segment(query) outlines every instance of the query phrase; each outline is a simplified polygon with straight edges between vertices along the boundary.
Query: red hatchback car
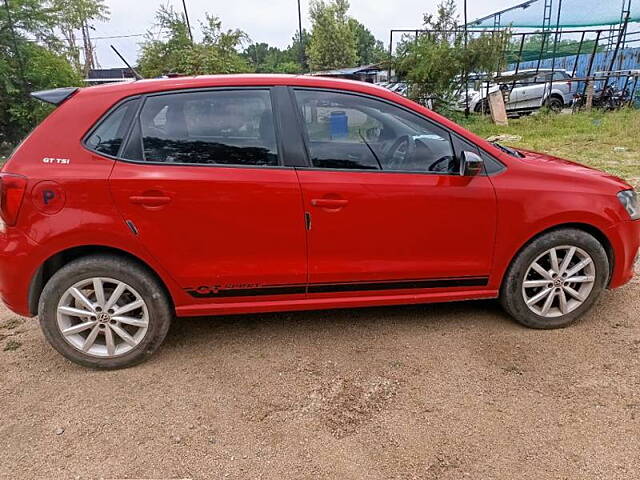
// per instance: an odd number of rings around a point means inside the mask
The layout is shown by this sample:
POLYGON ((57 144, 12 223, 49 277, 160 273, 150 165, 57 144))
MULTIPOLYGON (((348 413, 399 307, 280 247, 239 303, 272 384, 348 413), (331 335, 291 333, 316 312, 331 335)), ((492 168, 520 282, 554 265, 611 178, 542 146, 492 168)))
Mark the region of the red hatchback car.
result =
POLYGON ((46 339, 64 356, 82 365, 105 368, 125 367, 145 359, 162 343, 173 317, 401 304, 497 298, 518 322, 537 329, 569 325, 589 309, 603 289, 619 287, 631 279, 640 243, 640 208, 632 186, 617 178, 565 160, 491 144, 438 115, 390 91, 364 83, 299 76, 240 75, 150 80, 84 89, 64 89, 35 93, 35 97, 59 105, 15 152, 1 171, 0 294, 10 309, 24 316, 38 316, 46 339))

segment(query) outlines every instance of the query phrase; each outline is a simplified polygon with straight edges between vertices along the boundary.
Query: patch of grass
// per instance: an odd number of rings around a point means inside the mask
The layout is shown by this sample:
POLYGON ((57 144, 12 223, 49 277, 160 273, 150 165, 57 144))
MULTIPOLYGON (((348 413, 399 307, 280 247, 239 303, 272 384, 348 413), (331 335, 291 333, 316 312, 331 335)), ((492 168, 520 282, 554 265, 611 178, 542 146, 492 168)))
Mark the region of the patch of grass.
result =
POLYGON ((21 325, 22 325, 23 321, 19 319, 14 319, 9 320, 2 325, 2 328, 9 329, 14 329, 21 325))
POLYGON ((23 345, 19 342, 14 340, 9 340, 5 345, 4 349, 2 350, 7 351, 14 351, 20 348, 23 345))
POLYGON ((598 111, 573 115, 544 113, 509 120, 509 125, 505 127, 492 124, 489 118, 476 115, 467 118, 455 118, 461 125, 484 138, 494 135, 505 134, 521 136, 522 141, 504 143, 517 148, 529 149, 576 161, 611 173, 627 179, 636 185, 640 186, 640 110, 624 109, 619 111, 606 113, 598 111))

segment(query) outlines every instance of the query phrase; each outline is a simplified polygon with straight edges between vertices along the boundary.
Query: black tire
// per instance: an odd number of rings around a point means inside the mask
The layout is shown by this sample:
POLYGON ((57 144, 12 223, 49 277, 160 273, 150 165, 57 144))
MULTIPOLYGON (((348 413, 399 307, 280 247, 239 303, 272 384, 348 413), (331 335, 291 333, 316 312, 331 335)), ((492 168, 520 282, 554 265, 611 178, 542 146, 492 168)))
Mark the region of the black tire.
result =
POLYGON ((557 97, 551 97, 551 98, 547 100, 546 104, 552 112, 556 113, 560 113, 564 107, 564 101, 557 97))
POLYGON ((535 239, 520 251, 509 268, 503 282, 500 294, 500 300, 503 307, 516 321, 528 327, 538 329, 550 329, 566 327, 577 320, 592 307, 607 284, 610 275, 609 262, 605 249, 599 241, 591 235, 581 230, 573 229, 560 229, 545 234, 535 239), (593 287, 589 295, 582 305, 566 314, 557 317, 551 318, 536 314, 527 306, 522 291, 523 284, 529 266, 541 255, 552 247, 574 246, 583 250, 592 258, 595 269, 595 279, 593 287))
POLYGON ((474 112, 480 114, 488 114, 490 113, 490 109, 489 104, 487 99, 483 99, 478 102, 474 108, 474 112))
POLYGON ((140 265, 124 258, 112 255, 92 255, 72 261, 57 271, 47 283, 41 295, 38 312, 40 325, 45 337, 52 347, 69 360, 82 366, 99 369, 115 369, 129 367, 146 360, 162 343, 168 331, 173 316, 172 307, 163 287, 152 272, 140 265), (66 341, 58 326, 57 319, 58 304, 67 290, 79 282, 96 277, 106 277, 126 283, 138 292, 144 301, 148 312, 148 327, 139 344, 130 351, 119 356, 104 358, 84 353, 66 341))

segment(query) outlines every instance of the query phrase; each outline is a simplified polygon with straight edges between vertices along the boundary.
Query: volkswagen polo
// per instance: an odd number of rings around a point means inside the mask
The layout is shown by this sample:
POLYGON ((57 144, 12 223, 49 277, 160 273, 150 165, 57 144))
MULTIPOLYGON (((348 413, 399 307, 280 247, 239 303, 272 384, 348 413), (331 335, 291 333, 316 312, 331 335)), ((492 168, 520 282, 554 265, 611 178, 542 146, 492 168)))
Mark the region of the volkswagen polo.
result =
POLYGON ((174 317, 405 304, 497 298, 516 321, 533 328, 565 327, 591 308, 603 289, 620 287, 631 280, 640 243, 640 212, 635 191, 623 180, 571 162, 533 152, 513 150, 489 143, 444 118, 388 90, 364 83, 302 76, 241 75, 157 79, 81 89, 73 88, 34 93, 35 97, 58 106, 15 151, 0 172, 0 295, 7 307, 23 316, 38 316, 45 338, 61 354, 80 365, 114 369, 143 361, 160 346, 174 317))

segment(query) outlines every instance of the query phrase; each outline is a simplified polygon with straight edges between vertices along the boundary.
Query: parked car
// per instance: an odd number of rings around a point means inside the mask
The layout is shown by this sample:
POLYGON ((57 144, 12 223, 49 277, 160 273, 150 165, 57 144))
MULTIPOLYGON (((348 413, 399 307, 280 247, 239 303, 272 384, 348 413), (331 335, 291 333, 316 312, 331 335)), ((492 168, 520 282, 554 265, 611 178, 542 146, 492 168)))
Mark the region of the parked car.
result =
MULTIPOLYGON (((484 109, 488 111, 488 93, 504 88, 509 92, 507 97, 506 108, 508 112, 521 113, 530 113, 544 106, 548 106, 552 111, 559 111, 563 108, 571 105, 578 85, 573 81, 570 74, 564 70, 537 69, 525 69, 518 72, 508 71, 501 74, 489 83, 481 77, 472 77, 469 86, 469 110, 480 114, 484 109)), ((459 95, 458 110, 463 111, 466 105, 466 91, 461 87, 459 95)))
POLYGON ((640 212, 635 191, 623 180, 574 163, 538 153, 507 149, 487 142, 437 114, 387 90, 365 83, 315 77, 243 75, 148 80, 82 89, 72 88, 37 93, 33 96, 58 106, 10 157, 0 173, 0 297, 11 310, 25 316, 38 316, 45 337, 60 354, 82 365, 101 368, 125 367, 144 360, 160 346, 174 317, 404 304, 500 298, 505 310, 519 322, 533 328, 566 327, 590 309, 604 288, 617 288, 631 280, 640 242, 640 212))

